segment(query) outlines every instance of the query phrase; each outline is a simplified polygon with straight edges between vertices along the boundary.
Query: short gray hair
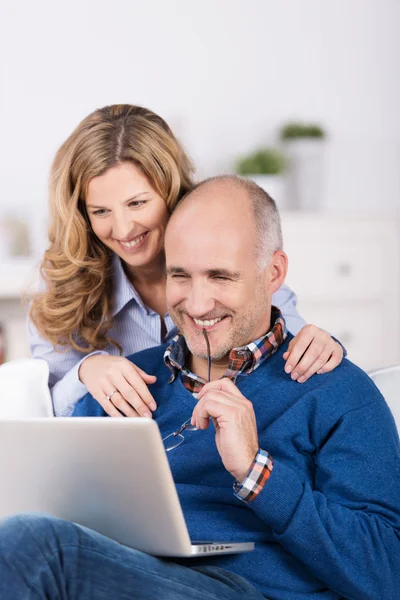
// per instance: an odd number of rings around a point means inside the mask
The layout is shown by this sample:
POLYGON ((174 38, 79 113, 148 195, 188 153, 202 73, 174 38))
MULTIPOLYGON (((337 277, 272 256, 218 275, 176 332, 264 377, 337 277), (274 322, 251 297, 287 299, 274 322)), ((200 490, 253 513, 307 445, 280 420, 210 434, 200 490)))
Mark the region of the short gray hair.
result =
POLYGON ((179 202, 176 209, 191 195, 205 185, 218 181, 230 183, 239 188, 247 192, 249 198, 252 204, 253 212, 255 220, 256 232, 255 248, 256 258, 260 270, 264 269, 271 259, 274 252, 283 249, 283 243, 280 216, 275 202, 268 193, 254 182, 248 179, 233 175, 222 175, 209 178, 202 181, 195 185, 179 202))

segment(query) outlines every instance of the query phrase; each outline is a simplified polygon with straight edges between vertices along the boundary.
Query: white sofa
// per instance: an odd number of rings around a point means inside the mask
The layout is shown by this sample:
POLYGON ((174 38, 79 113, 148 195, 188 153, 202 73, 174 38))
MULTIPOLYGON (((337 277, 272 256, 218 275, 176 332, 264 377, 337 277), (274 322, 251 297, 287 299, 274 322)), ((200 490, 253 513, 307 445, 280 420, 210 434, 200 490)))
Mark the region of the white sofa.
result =
MULTIPOLYGON (((40 359, 22 359, 8 362, 0 367, 0 418, 19 418, 52 417, 53 413, 52 403, 48 385, 48 376, 49 372, 47 363, 40 359)), ((369 374, 385 398, 395 418, 398 430, 400 431, 400 364, 390 367, 374 371, 369 374)))
POLYGON ((390 367, 384 368, 370 372, 369 375, 381 392, 390 408, 395 419, 398 430, 400 434, 400 365, 395 365, 390 367))
POLYGON ((50 392, 48 386, 48 381, 49 371, 47 362, 40 359, 21 359, 8 362, 0 366, 0 418, 20 418, 53 417, 53 410, 50 392))

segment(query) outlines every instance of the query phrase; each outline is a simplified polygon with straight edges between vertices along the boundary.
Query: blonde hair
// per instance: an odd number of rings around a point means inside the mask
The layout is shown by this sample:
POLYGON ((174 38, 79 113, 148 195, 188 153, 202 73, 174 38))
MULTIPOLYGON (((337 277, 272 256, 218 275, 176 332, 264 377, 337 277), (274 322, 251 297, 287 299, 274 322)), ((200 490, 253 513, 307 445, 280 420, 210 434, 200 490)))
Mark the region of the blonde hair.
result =
POLYGON ((122 350, 119 344, 106 335, 112 324, 112 308, 113 294, 111 274, 112 252, 103 245, 93 233, 86 211, 85 199, 90 181, 121 162, 132 162, 139 166, 159 195, 163 197, 170 212, 185 193, 192 188, 192 164, 165 121, 150 110, 138 106, 122 104, 109 106, 97 110, 85 118, 62 145, 55 156, 50 175, 50 212, 49 245, 41 264, 41 274, 46 284, 46 290, 35 295, 31 304, 30 317, 40 334, 57 347, 71 347, 82 352, 90 352, 112 343, 122 350))

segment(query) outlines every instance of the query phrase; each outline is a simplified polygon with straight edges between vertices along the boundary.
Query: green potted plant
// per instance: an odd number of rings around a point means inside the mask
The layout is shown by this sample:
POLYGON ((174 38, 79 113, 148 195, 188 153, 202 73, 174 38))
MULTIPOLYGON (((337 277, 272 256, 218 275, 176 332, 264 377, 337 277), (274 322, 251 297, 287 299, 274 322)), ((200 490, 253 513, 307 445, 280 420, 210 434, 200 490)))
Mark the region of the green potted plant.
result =
POLYGON ((280 138, 282 142, 288 167, 287 174, 287 193, 292 207, 306 211, 314 211, 319 209, 323 202, 323 173, 324 151, 326 143, 326 132, 320 124, 300 122, 288 122, 280 128, 280 138))
POLYGON ((326 137, 326 134, 324 130, 320 125, 316 124, 311 124, 296 122, 290 122, 281 127, 280 136, 283 141, 303 139, 322 139, 326 137))
POLYGON ((279 149, 271 147, 265 147, 255 151, 238 159, 236 166, 237 173, 252 180, 262 188, 277 202, 278 206, 282 207, 283 201, 283 175, 285 168, 285 159, 282 153, 279 149))

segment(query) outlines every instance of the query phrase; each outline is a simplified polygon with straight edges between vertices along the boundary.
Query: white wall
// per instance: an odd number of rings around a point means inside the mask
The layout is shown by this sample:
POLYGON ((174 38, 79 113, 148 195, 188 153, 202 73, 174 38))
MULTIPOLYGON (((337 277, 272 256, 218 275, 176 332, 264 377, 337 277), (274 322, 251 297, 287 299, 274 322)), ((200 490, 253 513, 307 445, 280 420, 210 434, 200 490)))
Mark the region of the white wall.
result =
POLYGON ((81 118, 99 106, 120 101, 147 105, 169 120, 197 163, 199 177, 231 169, 237 154, 272 140, 278 125, 291 117, 321 121, 329 131, 330 142, 328 150, 324 204, 329 208, 396 211, 400 197, 400 87, 399 72, 400 42, 400 2, 396 0, 164 0, 69 0, 62 3, 52 0, 3 0, 0 7, 0 99, 1 117, 0 148, 1 206, 12 204, 33 215, 41 212, 46 200, 46 183, 50 161, 56 149, 81 118))

